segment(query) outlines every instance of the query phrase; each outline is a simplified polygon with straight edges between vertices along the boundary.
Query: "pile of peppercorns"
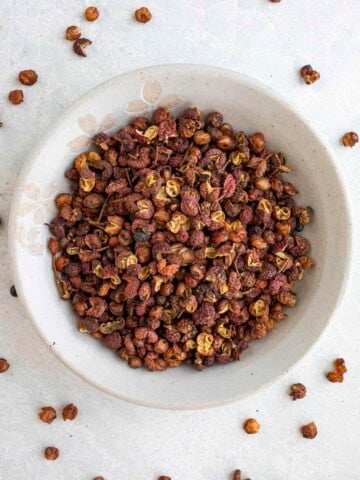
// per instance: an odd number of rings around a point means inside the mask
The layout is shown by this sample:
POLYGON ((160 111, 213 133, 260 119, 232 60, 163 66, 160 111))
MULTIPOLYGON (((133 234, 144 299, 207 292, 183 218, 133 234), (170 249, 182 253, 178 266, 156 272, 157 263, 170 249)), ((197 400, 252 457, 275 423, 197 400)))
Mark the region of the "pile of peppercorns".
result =
POLYGON ((218 111, 205 116, 196 108, 189 108, 176 120, 167 108, 157 108, 151 120, 140 116, 111 136, 100 132, 93 140, 98 149, 77 156, 73 167, 64 174, 72 183, 73 193, 61 193, 56 199, 59 213, 49 226, 54 237, 49 240, 56 279, 62 298, 70 300, 80 318, 79 329, 101 339, 134 369, 143 365, 152 371, 161 371, 185 363, 194 365, 200 370, 215 363, 224 364, 239 359, 251 340, 261 339, 287 316, 284 308, 296 306, 296 296, 292 288, 314 262, 308 255, 310 248, 308 240, 298 234, 310 220, 311 209, 296 205, 293 198, 298 192, 295 186, 283 178, 283 174, 292 172, 283 155, 267 150, 262 132, 248 137, 243 131, 235 132, 218 111))

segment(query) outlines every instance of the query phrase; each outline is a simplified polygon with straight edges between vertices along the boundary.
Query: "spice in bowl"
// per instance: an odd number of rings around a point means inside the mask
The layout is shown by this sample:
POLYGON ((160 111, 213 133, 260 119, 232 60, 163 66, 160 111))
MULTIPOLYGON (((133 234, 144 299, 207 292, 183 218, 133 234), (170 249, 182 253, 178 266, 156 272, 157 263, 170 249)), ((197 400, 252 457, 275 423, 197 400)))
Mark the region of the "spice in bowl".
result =
POLYGON ((160 371, 183 364, 192 365, 199 370, 217 364, 223 365, 238 360, 251 341, 262 339, 287 317, 287 309, 296 306, 297 296, 293 289, 314 262, 309 256, 310 242, 298 233, 311 219, 311 208, 295 204, 294 197, 299 190, 282 175, 292 171, 283 154, 267 149, 264 135, 260 131, 249 136, 226 123, 218 111, 205 116, 198 108, 188 108, 176 119, 167 108, 157 108, 151 119, 138 117, 112 135, 100 133, 94 137, 94 148, 77 156, 65 176, 72 184, 72 193, 61 193, 56 199, 58 214, 50 224, 49 249, 53 256, 53 269, 60 296, 71 303, 79 318, 78 329, 100 340, 133 368, 145 367, 151 371, 160 371))

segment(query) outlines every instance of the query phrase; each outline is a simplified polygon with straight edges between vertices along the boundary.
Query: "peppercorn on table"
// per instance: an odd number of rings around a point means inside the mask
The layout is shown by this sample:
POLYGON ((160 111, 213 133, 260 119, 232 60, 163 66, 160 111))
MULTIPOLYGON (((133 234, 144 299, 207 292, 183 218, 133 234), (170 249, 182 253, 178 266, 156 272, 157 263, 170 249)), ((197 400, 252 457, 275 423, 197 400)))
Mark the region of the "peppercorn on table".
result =
MULTIPOLYGON (((163 2, 151 0, 144 4, 100 0, 92 5, 66 0, 56 5, 48 0, 2 0, 0 102, 0 158, 2 169, 0 177, 0 257, 3 263, 0 273, 0 299, 2 306, 0 317, 0 478, 19 480, 26 478, 60 480, 67 478, 90 480, 100 476, 107 480, 156 479, 163 475, 175 480, 207 480, 230 479, 235 469, 240 468, 244 478, 264 480, 360 479, 356 456, 360 439, 358 425, 360 421, 359 390, 360 351, 357 340, 360 334, 358 295, 359 291, 360 259, 357 235, 360 225, 357 207, 359 203, 360 148, 355 132, 360 132, 360 63, 355 55, 360 43, 359 31, 360 5, 357 0, 292 1, 242 0, 163 2), (14 239, 7 244, 8 212, 18 173, 34 143, 70 103, 99 83, 117 74, 146 66, 173 62, 213 64, 233 69, 257 78, 293 102, 314 127, 331 145, 348 191, 352 213, 354 242, 350 276, 344 298, 329 327, 314 348, 296 367, 275 383, 244 400, 222 407, 197 411, 176 411, 156 410, 133 405, 107 395, 84 382, 61 364, 38 336, 15 294, 8 253, 14 239), (354 148, 345 148, 340 141, 346 132, 345 143, 354 148)), ((79 142, 86 142, 100 127, 87 120, 79 142)), ((46 192, 37 192, 35 212, 51 200, 46 192)), ((22 240, 31 244, 33 235, 29 231, 22 240)), ((49 311, 49 322, 57 314, 49 311)))

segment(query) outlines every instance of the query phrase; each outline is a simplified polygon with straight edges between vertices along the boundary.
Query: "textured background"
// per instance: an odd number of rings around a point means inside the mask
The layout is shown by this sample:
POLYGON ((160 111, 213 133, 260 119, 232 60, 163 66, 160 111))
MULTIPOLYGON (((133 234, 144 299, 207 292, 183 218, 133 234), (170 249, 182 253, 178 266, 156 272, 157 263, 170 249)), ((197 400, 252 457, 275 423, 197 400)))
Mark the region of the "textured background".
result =
POLYGON ((168 474, 175 480, 227 480, 232 469, 239 467, 254 480, 360 480, 360 470, 358 465, 360 408, 359 288, 360 268, 359 254, 360 148, 345 149, 339 145, 339 137, 349 129, 360 130, 360 63, 359 0, 284 0, 278 5, 265 0, 165 0, 149 0, 145 3, 153 12, 153 20, 146 25, 134 23, 131 12, 142 4, 131 0, 98 0, 101 18, 95 24, 84 21, 81 15, 87 3, 79 0, 44 1, 32 0, 0 0, 0 119, 5 125, 0 131, 0 215, 2 219, 0 230, 0 356, 10 360, 11 369, 0 377, 0 478, 5 480, 87 480, 101 474, 108 480, 154 480, 158 474, 168 474), (312 352, 285 378, 251 398, 223 408, 194 412, 166 412, 133 406, 105 395, 82 381, 60 364, 38 337, 17 299, 10 297, 8 291, 12 281, 8 262, 6 234, 8 210, 16 177, 33 143, 71 102, 97 84, 119 73, 148 65, 172 62, 207 63, 231 68, 253 76, 279 91, 302 111, 314 127, 327 137, 335 152, 336 160, 346 182, 352 208, 355 243, 351 275, 344 300, 331 325, 312 352), (48 404, 60 407, 69 401, 77 404, 80 411, 77 421, 64 423, 60 419, 48 427, 37 419, 37 407, 48 404), (25 102, 17 107, 7 102, 7 91, 18 87, 17 72, 26 68, 35 68, 39 74, 39 81, 34 87, 24 87, 25 102), (64 40, 64 29, 71 24, 78 24, 93 42, 86 59, 73 55, 70 42, 64 40), (345 356, 349 371, 343 384, 331 384, 322 376, 337 355, 345 356), (298 78, 298 68, 309 62, 321 72, 321 82, 307 87, 298 78), (288 384, 299 380, 307 385, 310 394, 302 401, 292 403, 287 395, 288 384), (317 421, 319 433, 314 441, 303 440, 297 427, 312 420, 317 421), (241 429, 243 420, 254 415, 262 424, 261 433, 248 437, 241 429), (41 448, 50 444, 60 447, 61 455, 57 462, 45 462, 41 448))

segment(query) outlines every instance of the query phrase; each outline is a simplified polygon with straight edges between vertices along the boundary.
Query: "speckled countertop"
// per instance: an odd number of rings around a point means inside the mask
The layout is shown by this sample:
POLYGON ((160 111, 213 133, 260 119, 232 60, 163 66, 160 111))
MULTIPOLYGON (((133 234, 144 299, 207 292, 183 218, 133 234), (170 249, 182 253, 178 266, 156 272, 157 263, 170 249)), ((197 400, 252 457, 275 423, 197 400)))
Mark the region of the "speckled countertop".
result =
POLYGON ((359 30, 360 4, 359 0, 284 0, 276 5, 264 0, 174 0, 145 2, 153 13, 153 20, 147 25, 135 24, 131 13, 141 4, 132 0, 98 0, 101 19, 91 24, 81 19, 86 2, 80 0, 44 1, 32 0, 2 0, 0 7, 0 119, 5 125, 0 131, 0 215, 2 219, 0 230, 0 356, 9 359, 12 367, 0 377, 0 478, 5 480, 90 480, 100 473, 107 480, 148 480, 165 473, 175 480, 226 480, 237 466, 254 480, 360 480, 358 461, 360 438, 360 346, 359 262, 360 148, 345 149, 339 145, 339 137, 347 130, 360 130, 360 34, 359 30), (228 67, 256 77, 291 99, 317 129, 329 139, 346 183, 352 209, 355 244, 351 274, 344 300, 330 327, 317 345, 293 371, 280 381, 249 399, 225 407, 195 412, 158 411, 131 405, 108 396, 85 383, 64 367, 40 340, 17 299, 10 296, 9 289, 12 283, 7 252, 7 218, 16 177, 33 143, 71 102, 97 84, 119 73, 149 65, 175 62, 205 63, 228 67), (79 406, 78 421, 64 423, 60 420, 47 427, 37 419, 37 407, 47 404, 60 407, 69 401, 79 406), (17 87, 17 72, 25 68, 35 68, 40 75, 36 86, 24 88, 26 101, 18 107, 7 102, 7 92, 17 87), (70 43, 63 39, 65 26, 79 23, 87 37, 94 41, 85 60, 74 55, 70 43), (339 354, 346 358, 349 371, 343 384, 331 384, 322 376, 339 354), (321 72, 321 80, 313 86, 305 86, 298 78, 298 68, 310 62, 321 72), (292 403, 287 395, 288 385, 299 380, 307 385, 310 394, 302 401, 292 403), (303 439, 298 431, 299 426, 313 419, 318 423, 319 435, 313 442, 303 439), (249 437, 241 429, 243 419, 254 415, 263 426, 259 434, 249 437), (60 447, 61 455, 57 462, 45 462, 41 448, 52 444, 60 447))

